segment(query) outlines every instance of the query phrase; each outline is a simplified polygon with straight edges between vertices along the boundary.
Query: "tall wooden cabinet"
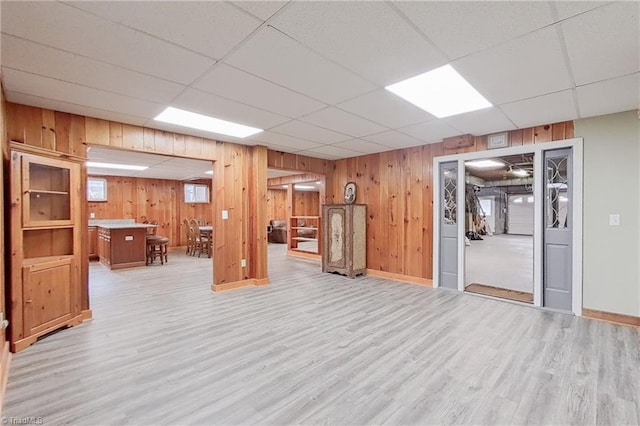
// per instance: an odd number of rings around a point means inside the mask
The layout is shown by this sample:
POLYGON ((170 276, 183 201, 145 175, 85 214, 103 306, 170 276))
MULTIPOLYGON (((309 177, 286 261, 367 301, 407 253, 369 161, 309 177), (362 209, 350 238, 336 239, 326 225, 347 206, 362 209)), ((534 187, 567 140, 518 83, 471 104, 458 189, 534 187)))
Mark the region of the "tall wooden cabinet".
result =
POLYGON ((334 272, 346 275, 352 278, 366 273, 366 205, 362 204, 323 205, 323 222, 322 227, 323 233, 322 268, 323 272, 334 272))
POLYGON ((82 216, 81 211, 81 185, 82 159, 64 158, 53 152, 49 157, 47 150, 30 149, 12 142, 10 159, 11 195, 10 207, 11 211, 11 269, 9 326, 11 350, 17 352, 27 347, 43 335, 61 327, 82 323, 80 285, 82 216))

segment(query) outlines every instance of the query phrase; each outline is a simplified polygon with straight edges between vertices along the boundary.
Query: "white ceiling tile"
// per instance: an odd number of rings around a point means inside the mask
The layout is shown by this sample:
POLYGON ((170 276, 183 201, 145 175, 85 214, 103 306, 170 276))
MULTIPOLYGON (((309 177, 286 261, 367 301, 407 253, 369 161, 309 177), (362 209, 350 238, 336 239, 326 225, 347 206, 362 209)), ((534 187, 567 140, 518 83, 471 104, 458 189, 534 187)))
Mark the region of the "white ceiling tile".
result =
POLYGON ((348 135, 347 135, 322 128, 297 120, 294 120, 270 129, 274 132, 283 134, 302 139, 318 142, 322 144, 327 144, 339 142, 350 139, 352 138, 348 135))
POLYGON ((34 96, 47 98, 78 105, 139 117, 155 116, 162 111, 163 105, 91 88, 6 68, 3 68, 3 80, 6 90, 34 96))
POLYGON ((623 77, 578 87, 576 89, 581 118, 608 114, 636 109, 640 109, 640 72, 623 77))
POLYGON ((386 128, 366 119, 361 118, 349 113, 333 107, 329 107, 322 110, 304 116, 300 120, 328 129, 355 137, 359 137, 380 132, 387 130, 386 128))
POLYGON ((493 46, 553 23, 551 10, 546 2, 471 1, 441 1, 416 2, 404 1, 394 3, 424 34, 453 59, 493 46))
POLYGON ((573 95, 571 90, 564 91, 511 103, 500 106, 505 114, 520 128, 576 119, 577 117, 573 100, 573 95))
POLYGON ((495 108, 487 108, 480 110, 450 117, 444 119, 445 122, 465 133, 476 135, 484 135, 501 131, 512 130, 516 128, 500 110, 501 109, 495 108))
POLYGON ((293 148, 298 150, 314 148, 323 145, 320 143, 311 141, 269 131, 265 131, 247 138, 261 145, 268 144, 279 145, 277 146, 284 147, 293 148))
POLYGON ((210 57, 216 59, 221 58, 259 26, 262 22, 227 3, 218 1, 196 1, 187 3, 175 1, 137 1, 117 2, 95 1, 82 1, 70 3, 75 7, 154 36, 210 57))
POLYGON ((180 83, 188 84, 216 62, 202 55, 194 53, 157 38, 103 19, 59 2, 30 2, 2 2, 2 32, 99 60, 108 63, 180 83))
POLYGON ((81 85, 159 103, 167 103, 181 92, 185 86, 132 71, 85 57, 24 40, 8 35, 2 35, 2 62, 3 66, 81 85))
POLYGON ((107 111, 89 107, 41 97, 10 91, 5 89, 5 94, 7 101, 20 104, 48 109, 63 112, 91 117, 100 118, 117 122, 141 126, 145 124, 146 119, 141 117, 132 116, 111 111, 107 111))
POLYGON ((346 2, 319 1, 315 2, 295 2, 288 6, 286 10, 273 19, 272 25, 305 45, 361 75, 383 86, 394 83, 446 63, 447 59, 430 44, 411 26, 388 5, 383 2, 357 1, 346 2))
POLYGON ((352 139, 352 140, 341 142, 332 145, 334 146, 347 149, 365 154, 370 154, 382 152, 392 150, 389 146, 382 145, 377 143, 371 142, 361 139, 352 139))
POLYGON ((297 92, 330 104, 338 103, 374 89, 373 85, 360 77, 321 57, 291 38, 272 28, 266 27, 261 30, 239 49, 230 56, 225 62, 235 67, 249 72, 297 92))
POLYGON ((268 1, 237 1, 231 2, 234 4, 255 16, 265 21, 275 14, 279 10, 289 2, 285 1, 280 1, 270 0, 268 1))
POLYGON ((334 159, 339 158, 348 158, 352 157, 361 156, 362 154, 358 152, 333 145, 326 145, 320 147, 302 151, 300 152, 301 154, 318 158, 334 159))
POLYGON ((326 106, 326 104, 297 93, 278 85, 222 63, 216 66, 194 85, 195 88, 260 108, 272 111, 293 118, 318 110, 326 106))
POLYGON ((454 62, 452 66, 472 85, 486 98, 495 105, 571 88, 571 84, 555 27, 548 27, 493 48, 476 53, 454 62))
POLYGON ((640 2, 617 2, 591 11, 567 20, 561 24, 568 51, 569 58, 577 86, 597 81, 629 74, 640 71, 640 2))
POLYGON ((435 143, 440 142, 443 138, 455 136, 465 133, 452 127, 441 120, 433 120, 428 122, 413 125, 398 129, 398 131, 411 136, 425 143, 435 143))
POLYGON ((188 89, 172 102, 172 106, 193 112, 213 116, 213 117, 263 129, 267 129, 290 120, 286 117, 253 107, 231 100, 195 89, 188 89))
POLYGON ((587 1, 583 0, 579 1, 570 1, 562 0, 552 2, 557 11, 559 19, 562 20, 588 11, 607 4, 612 1, 587 1))
POLYGON ((380 89, 336 105, 341 109, 387 127, 392 128, 403 127, 412 124, 429 120, 434 118, 432 115, 384 89, 380 89))
MULTIPOLYGON (((395 149, 424 145, 425 142, 398 131, 389 131, 367 136, 365 139, 395 149)), ((412 130, 413 126, 408 129, 412 130)))

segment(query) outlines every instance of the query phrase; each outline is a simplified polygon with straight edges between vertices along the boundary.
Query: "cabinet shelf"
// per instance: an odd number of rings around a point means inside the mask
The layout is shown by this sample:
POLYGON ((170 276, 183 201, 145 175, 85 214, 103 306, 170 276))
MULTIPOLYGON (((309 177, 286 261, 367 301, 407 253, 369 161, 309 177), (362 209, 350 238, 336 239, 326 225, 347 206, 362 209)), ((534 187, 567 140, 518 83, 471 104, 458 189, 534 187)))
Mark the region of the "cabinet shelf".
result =
POLYGON ((54 261, 66 259, 72 259, 75 257, 72 255, 57 255, 55 256, 44 256, 24 259, 22 263, 22 267, 27 267, 40 264, 49 262, 54 261))
POLYGON ((27 193, 32 194, 40 194, 59 195, 63 195, 68 196, 70 192, 64 191, 43 190, 31 189, 26 191, 27 193))

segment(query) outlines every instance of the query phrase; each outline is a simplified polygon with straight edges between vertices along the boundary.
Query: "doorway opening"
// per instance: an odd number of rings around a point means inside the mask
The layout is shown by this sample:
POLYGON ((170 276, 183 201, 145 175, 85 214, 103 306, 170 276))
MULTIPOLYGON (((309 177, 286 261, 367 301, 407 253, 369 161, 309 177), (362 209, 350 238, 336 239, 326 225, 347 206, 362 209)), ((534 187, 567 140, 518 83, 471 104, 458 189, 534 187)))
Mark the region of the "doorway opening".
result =
POLYGON ((534 153, 485 158, 465 162, 465 271, 464 291, 492 296, 532 304, 534 289, 533 271, 534 227, 534 214, 536 202, 533 190, 534 179, 534 153))

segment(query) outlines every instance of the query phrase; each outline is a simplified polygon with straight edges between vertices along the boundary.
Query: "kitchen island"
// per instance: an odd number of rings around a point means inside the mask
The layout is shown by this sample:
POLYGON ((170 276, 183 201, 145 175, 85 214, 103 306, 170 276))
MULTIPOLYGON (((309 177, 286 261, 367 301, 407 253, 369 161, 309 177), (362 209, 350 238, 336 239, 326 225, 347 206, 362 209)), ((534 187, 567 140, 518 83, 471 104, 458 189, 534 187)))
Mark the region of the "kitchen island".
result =
POLYGON ((98 240, 97 249, 100 262, 111 269, 117 269, 140 266, 146 266, 146 239, 147 229, 156 227, 156 225, 143 224, 137 223, 102 223, 97 225, 98 233, 98 240))

